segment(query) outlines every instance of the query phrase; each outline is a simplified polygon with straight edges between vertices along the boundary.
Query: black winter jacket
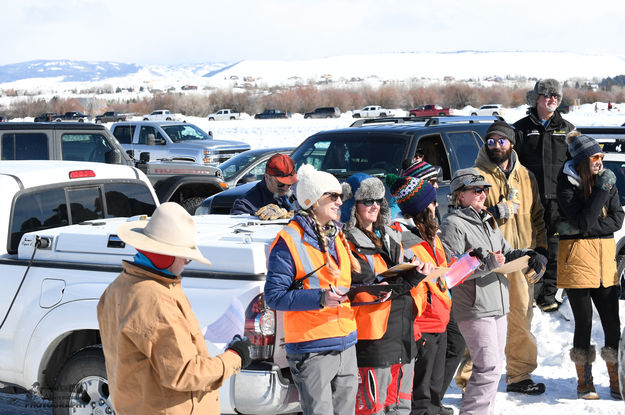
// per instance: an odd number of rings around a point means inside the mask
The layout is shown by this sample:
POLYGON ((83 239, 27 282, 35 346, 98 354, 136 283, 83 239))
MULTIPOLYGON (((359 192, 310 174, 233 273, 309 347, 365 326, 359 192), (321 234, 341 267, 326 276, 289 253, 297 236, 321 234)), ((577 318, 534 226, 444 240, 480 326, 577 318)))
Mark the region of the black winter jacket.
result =
MULTIPOLYGON (((391 299, 391 305, 386 332, 383 337, 377 340, 359 340, 356 346, 358 363, 358 367, 387 367, 397 363, 407 363, 417 355, 416 343, 414 337, 413 323, 416 316, 416 308, 409 292, 424 276, 420 274, 416 275, 404 275, 408 272, 392 278, 390 283, 402 286, 397 293, 394 289, 391 299)), ((370 255, 381 254, 389 268, 403 261, 401 257, 401 237, 398 232, 385 226, 382 233, 385 249, 379 250, 359 228, 353 228, 345 232, 348 240, 356 246, 356 252, 362 255, 370 255)), ((352 285, 374 282, 376 277, 368 262, 357 255, 361 268, 361 274, 352 272, 352 285)))
POLYGON ((230 213, 234 215, 245 214, 254 215, 257 210, 266 205, 272 203, 289 211, 294 210, 287 196, 280 197, 279 199, 275 199, 273 195, 268 189, 264 178, 255 185, 242 196, 235 200, 232 209, 230 213))
POLYGON ((547 208, 547 200, 555 200, 557 196, 557 181, 558 175, 564 164, 569 158, 568 147, 565 140, 567 133, 575 129, 573 124, 563 119, 560 113, 556 110, 545 128, 538 117, 536 108, 531 108, 529 115, 519 120, 513 124, 516 130, 516 142, 514 146, 521 164, 533 173, 537 180, 542 204, 547 208))

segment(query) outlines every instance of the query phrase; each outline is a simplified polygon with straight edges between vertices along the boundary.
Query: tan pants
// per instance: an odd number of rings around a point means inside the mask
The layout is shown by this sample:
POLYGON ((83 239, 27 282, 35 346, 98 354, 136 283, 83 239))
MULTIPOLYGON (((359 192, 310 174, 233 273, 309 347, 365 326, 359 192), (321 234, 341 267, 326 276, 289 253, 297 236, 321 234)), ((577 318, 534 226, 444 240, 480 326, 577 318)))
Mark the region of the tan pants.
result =
MULTIPOLYGON (((534 288, 533 284, 528 284, 522 272, 515 272, 507 275, 509 283, 510 312, 507 317, 508 325, 505 351, 506 359, 506 383, 515 383, 531 378, 531 373, 537 368, 537 347, 535 338, 531 331, 531 322, 533 315, 532 307, 534 296, 533 292, 534 288)), ((454 378, 456 384, 463 390, 472 372, 472 362, 467 350, 454 378)))

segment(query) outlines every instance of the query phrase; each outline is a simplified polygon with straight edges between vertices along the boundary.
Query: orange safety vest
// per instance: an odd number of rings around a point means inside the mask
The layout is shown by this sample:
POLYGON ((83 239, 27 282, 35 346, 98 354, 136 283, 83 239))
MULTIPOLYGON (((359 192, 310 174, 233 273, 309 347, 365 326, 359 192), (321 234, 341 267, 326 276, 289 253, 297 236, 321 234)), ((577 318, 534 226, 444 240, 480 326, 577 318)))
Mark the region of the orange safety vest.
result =
MULTIPOLYGON (((386 332, 391 305, 391 301, 387 301, 382 303, 366 305, 354 307, 356 321, 358 329, 358 340, 376 340, 382 338, 386 332)), ((366 260, 375 274, 378 274, 388 269, 388 266, 380 254, 370 255, 365 255, 358 253, 355 246, 352 242, 348 242, 353 253, 366 260)))
MULTIPOLYGON (((325 266, 315 271, 319 267, 327 262, 323 253, 303 240, 304 231, 297 222, 292 221, 279 232, 271 247, 272 249, 280 237, 284 240, 290 252, 295 264, 296 270, 295 281, 304 278, 307 274, 312 273, 309 277, 303 280, 303 289, 329 289, 331 283, 343 292, 347 292, 351 285, 351 265, 348 251, 337 234, 334 242, 336 247, 340 272, 339 278, 333 277, 325 266)), ((353 311, 348 301, 336 307, 325 307, 319 310, 299 311, 284 311, 283 320, 286 343, 296 343, 334 337, 343 337, 353 332, 357 329, 353 311)), ((329 261, 334 261, 331 255, 329 261)))
MULTIPOLYGON (((437 235, 435 238, 435 246, 433 251, 430 245, 424 241, 408 248, 423 262, 428 262, 438 266, 447 267, 447 261, 442 243, 437 235)), ((432 294, 437 296, 445 305, 449 309, 451 309, 451 297, 449 291, 443 278, 439 278, 438 282, 429 281, 421 283, 412 289, 419 292, 424 299, 427 299, 427 290, 429 289, 432 294)), ((424 302, 419 309, 419 316, 425 307, 424 302)))

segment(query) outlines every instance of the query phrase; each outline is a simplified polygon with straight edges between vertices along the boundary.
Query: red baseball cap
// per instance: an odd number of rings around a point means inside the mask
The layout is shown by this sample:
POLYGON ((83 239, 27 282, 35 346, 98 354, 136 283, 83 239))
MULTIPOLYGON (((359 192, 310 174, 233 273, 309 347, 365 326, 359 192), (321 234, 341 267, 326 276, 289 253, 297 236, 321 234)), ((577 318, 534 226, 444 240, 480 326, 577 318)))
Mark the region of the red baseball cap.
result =
POLYGON ((285 184, 292 185, 298 182, 295 167, 293 159, 287 155, 276 153, 267 161, 265 173, 274 177, 278 181, 285 184))

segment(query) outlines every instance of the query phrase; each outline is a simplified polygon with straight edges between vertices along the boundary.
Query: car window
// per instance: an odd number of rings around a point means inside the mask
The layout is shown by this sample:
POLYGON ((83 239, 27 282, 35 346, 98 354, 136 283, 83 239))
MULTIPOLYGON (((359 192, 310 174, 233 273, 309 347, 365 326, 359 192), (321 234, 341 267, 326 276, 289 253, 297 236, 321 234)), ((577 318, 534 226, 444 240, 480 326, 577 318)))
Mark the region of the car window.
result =
POLYGON ((47 136, 42 133, 19 133, 15 134, 3 134, 1 142, 1 160, 46 160, 50 158, 48 149, 47 136))
POLYGON ((482 143, 481 142, 472 131, 461 131, 457 132, 449 132, 447 135, 450 142, 452 157, 454 158, 456 163, 455 168, 458 169, 467 168, 473 166, 482 143))
POLYGON ((226 181, 230 180, 233 176, 243 168, 244 168, 257 159, 261 154, 245 154, 248 152, 244 152, 237 155, 220 164, 218 167, 221 169, 224 180, 226 181))
POLYGON ((346 177, 357 172, 365 172, 369 174, 386 174, 391 173, 398 174, 407 152, 407 145, 408 141, 406 137, 379 133, 381 134, 368 134, 366 140, 359 134, 340 135, 332 137, 320 136, 316 139, 306 141, 292 156, 298 167, 305 163, 313 165, 316 169, 330 172, 340 177, 346 177))
POLYGON ((62 134, 61 141, 62 159, 74 161, 88 161, 109 163, 112 155, 113 149, 107 139, 102 134, 74 133, 62 134))
POLYGON ((152 196, 147 187, 142 183, 129 183, 90 185, 76 189, 54 188, 44 190, 26 191, 18 195, 15 201, 10 223, 10 238, 8 250, 11 254, 17 252, 19 241, 24 233, 77 223, 86 220, 119 216, 128 217, 142 214, 151 215, 154 211, 156 206, 152 196), (101 193, 105 194, 106 205, 102 204, 101 193), (66 202, 59 204, 58 200, 65 200, 66 202), (70 207, 68 215, 67 202, 70 207))
POLYGON ((434 166, 441 166, 443 173, 443 180, 451 180, 451 170, 447 152, 446 152, 444 143, 440 134, 431 134, 420 137, 417 146, 424 154, 424 160, 428 163, 434 166))
POLYGON ((143 144, 144 146, 147 142, 147 138, 148 134, 153 134, 156 140, 163 140, 163 137, 157 129, 151 126, 141 126, 138 140, 138 144, 143 144))
POLYGON ((187 140, 209 140, 213 139, 209 135, 199 128, 193 125, 186 124, 184 125, 170 125, 161 127, 165 132, 169 136, 173 142, 179 142, 187 140))
POLYGON ((113 132, 114 135, 121 144, 131 144, 135 129, 135 125, 117 125, 113 132))
POLYGON ((610 169, 615 174, 616 178, 616 184, 618 192, 621 205, 625 205, 625 161, 608 161, 604 160, 602 165, 606 168, 610 169))

